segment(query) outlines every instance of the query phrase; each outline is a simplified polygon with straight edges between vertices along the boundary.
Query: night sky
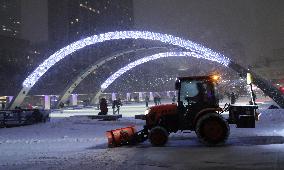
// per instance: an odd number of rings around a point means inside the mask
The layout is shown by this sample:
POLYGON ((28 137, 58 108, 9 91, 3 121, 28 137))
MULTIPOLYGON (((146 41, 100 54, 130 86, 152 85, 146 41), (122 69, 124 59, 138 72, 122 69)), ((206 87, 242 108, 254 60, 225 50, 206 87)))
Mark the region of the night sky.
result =
MULTIPOLYGON (((194 41, 228 56, 235 61, 260 73, 265 77, 280 82, 284 77, 284 10, 284 2, 280 0, 267 1, 263 0, 236 1, 230 0, 199 1, 183 0, 155 0, 151 1, 141 0, 126 0, 118 2, 108 1, 72 1, 66 0, 58 2, 51 0, 43 0, 39 1, 29 0, 21 5, 21 15, 22 19, 21 36, 16 38, 26 41, 28 52, 24 54, 8 55, 1 55, 1 78, 3 79, 1 95, 15 95, 20 88, 25 76, 46 58, 60 48, 76 40, 95 34, 118 30, 146 30, 170 34, 194 41), (13 65, 20 69, 14 72, 6 71, 13 65), (57 14, 58 10, 62 14, 57 14)), ((212 72, 221 72, 226 78, 230 79, 238 78, 235 73, 219 65, 206 61, 184 58, 178 60, 170 59, 153 61, 137 67, 124 75, 111 85, 107 92, 124 91, 154 91, 173 90, 173 84, 175 76, 197 75, 208 74, 212 72)), ((154 44, 143 41, 118 41, 109 42, 86 48, 69 56, 65 60, 54 66, 32 90, 30 94, 59 94, 74 77, 90 64, 101 58, 119 51, 135 47, 146 47, 154 44)), ((117 70, 130 62, 140 58, 144 54, 134 53, 111 62, 103 67, 99 72, 88 77, 77 89, 76 93, 91 93, 97 90, 100 83, 117 70)), ((6 43, 5 38, 1 43, 6 43)), ((158 43, 154 45, 165 45, 158 43)), ((2 18, 4 13, 1 10, 2 18)))
MULTIPOLYGON (((134 2, 135 26, 138 29, 154 30, 159 32, 163 32, 180 36, 202 44, 217 51, 222 52, 239 62, 252 65, 256 65, 259 60, 263 61, 265 58, 272 59, 278 56, 273 56, 273 50, 284 48, 284 1, 280 0, 274 0, 270 1, 264 0, 214 0, 210 1, 202 0, 198 1, 182 0, 156 0, 154 1, 138 0, 134 2)), ((284 56, 284 53, 282 53, 282 60, 284 56)))

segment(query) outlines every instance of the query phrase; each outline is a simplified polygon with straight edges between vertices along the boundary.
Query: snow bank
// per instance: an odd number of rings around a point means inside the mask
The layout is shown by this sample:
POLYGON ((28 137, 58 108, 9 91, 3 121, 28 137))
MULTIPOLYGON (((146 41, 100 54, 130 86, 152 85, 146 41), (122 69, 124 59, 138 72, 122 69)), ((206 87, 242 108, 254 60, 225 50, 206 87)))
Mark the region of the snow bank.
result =
POLYGON ((284 109, 260 109, 257 111, 261 114, 260 117, 260 118, 262 122, 273 123, 271 122, 275 123, 277 122, 278 123, 284 123, 284 109))

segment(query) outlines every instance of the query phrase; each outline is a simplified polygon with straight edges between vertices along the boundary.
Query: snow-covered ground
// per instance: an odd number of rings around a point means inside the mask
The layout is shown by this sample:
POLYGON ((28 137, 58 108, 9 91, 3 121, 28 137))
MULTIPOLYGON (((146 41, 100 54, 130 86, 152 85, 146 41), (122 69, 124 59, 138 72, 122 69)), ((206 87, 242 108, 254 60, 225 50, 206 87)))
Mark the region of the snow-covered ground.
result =
MULTIPOLYGON (((87 118, 86 116, 65 117, 71 113, 60 113, 55 112, 50 122, 22 127, 0 129, 0 169, 109 169, 284 169, 284 110, 280 109, 271 110, 265 109, 260 109, 261 115, 261 119, 256 125, 256 129, 237 129, 233 124, 231 127, 231 134, 225 146, 215 147, 206 147, 199 143, 195 133, 183 133, 179 132, 171 135, 169 141, 165 147, 152 147, 148 141, 135 146, 126 146, 118 148, 107 148, 107 140, 105 136, 105 131, 116 128, 134 125, 140 130, 144 124, 144 121, 135 119, 129 116, 127 112, 132 113, 143 113, 145 109, 143 103, 129 106, 123 106, 121 112, 124 117, 118 121, 101 121, 87 118), (55 114, 65 114, 64 118, 60 118, 55 114)), ((84 109, 77 112, 80 114, 91 111, 84 109)))

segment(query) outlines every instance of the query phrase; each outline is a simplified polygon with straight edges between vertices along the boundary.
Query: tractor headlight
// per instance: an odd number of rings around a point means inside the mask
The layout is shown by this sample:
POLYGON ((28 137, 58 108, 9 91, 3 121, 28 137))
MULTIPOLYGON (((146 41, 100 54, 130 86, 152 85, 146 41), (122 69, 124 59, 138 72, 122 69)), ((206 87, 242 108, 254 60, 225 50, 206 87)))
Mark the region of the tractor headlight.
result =
POLYGON ((150 109, 146 109, 144 113, 146 116, 150 111, 150 109))

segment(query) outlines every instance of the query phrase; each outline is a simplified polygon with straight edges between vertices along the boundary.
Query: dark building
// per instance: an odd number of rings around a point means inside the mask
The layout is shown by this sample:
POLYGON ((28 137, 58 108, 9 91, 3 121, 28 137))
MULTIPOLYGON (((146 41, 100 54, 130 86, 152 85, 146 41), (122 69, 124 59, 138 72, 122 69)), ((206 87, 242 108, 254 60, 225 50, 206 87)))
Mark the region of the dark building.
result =
MULTIPOLYGON (((64 0, 60 1, 54 0, 48 0, 48 42, 44 51, 42 48, 41 53, 45 54, 46 58, 59 49, 73 42, 92 35, 113 31, 122 30, 132 30, 134 25, 133 16, 133 4, 132 0, 111 1, 111 0, 64 0)), ((57 94, 61 92, 68 83, 84 69, 96 61, 100 58, 105 57, 116 51, 127 48, 133 45, 132 40, 128 40, 121 43, 117 42, 108 42, 98 45, 85 48, 76 52, 67 58, 66 59, 66 64, 62 64, 51 68, 47 74, 30 93, 32 94, 57 94)), ((93 82, 87 82, 83 84, 89 84, 93 82)))
POLYGON ((20 36, 21 12, 21 0, 1 0, 0 3, 0 35, 2 35, 12 37, 18 37, 20 36))
POLYGON ((26 62, 29 61, 30 57, 28 54, 29 42, 25 40, 21 39, 18 39, 6 36, 0 36, 0 57, 1 61, 0 68, 0 75, 1 79, 0 88, 0 96, 5 95, 14 95, 21 86, 21 82, 23 79, 22 75, 27 74, 26 69, 26 68, 30 64, 26 62))
POLYGON ((1 61, 0 68, 0 75, 1 79, 0 90, 0 95, 16 95, 21 87, 21 84, 27 74, 31 72, 41 59, 39 57, 39 51, 34 47, 38 47, 37 43, 46 40, 44 37, 48 34, 45 30, 45 36, 43 33, 44 31, 40 28, 45 25, 36 21, 44 21, 44 10, 39 9, 35 7, 35 1, 38 6, 40 2, 43 9, 44 7, 43 2, 48 0, 42 0, 38 1, 32 0, 1 0, 0 3, 0 57, 1 61), (37 9, 40 15, 34 13, 31 9, 37 9))
POLYGON ((69 43, 80 39, 88 36, 104 32, 119 30, 128 30, 132 28, 134 24, 133 17, 133 4, 132 0, 110 1, 112 0, 75 0, 60 0, 62 1, 54 0, 48 0, 48 14, 49 38, 49 42, 54 44, 57 47, 61 47, 69 43))
MULTIPOLYGON (((8 44, 0 49, 1 69, 0 77, 6 81, 0 85, 1 90, 0 95, 16 95, 20 89, 24 79, 29 74, 43 61, 56 51, 72 42, 91 35, 109 31, 124 30, 128 30, 133 28, 133 7, 132 0, 113 1, 107 0, 75 0, 0 0, 0 26, 1 44, 8 44)), ((91 48, 76 54, 84 56, 84 60, 68 60, 69 63, 64 66, 61 65, 61 70, 55 65, 56 69, 51 69, 49 74, 45 80, 35 88, 35 94, 53 93, 52 89, 60 84, 61 77, 66 81, 70 81, 83 67, 86 67, 95 55, 91 48), (52 81, 49 82, 48 76, 52 74, 52 81), (62 74, 56 74, 63 72, 69 73, 68 75, 62 74)), ((100 48, 100 52, 109 52, 109 48, 105 44, 105 48, 100 48)), ((116 43, 116 48, 121 49, 120 45, 116 43)), ((131 40, 125 44, 131 44, 131 40)), ((96 56, 101 57, 104 55, 96 56)))
POLYGON ((24 79, 24 75, 28 74, 30 70, 30 66, 32 66, 34 62, 35 51, 32 50, 30 41, 22 38, 22 0, 1 0, 0 3, 0 57, 1 61, 0 68, 0 75, 1 79, 0 88, 0 95, 15 95, 21 87, 21 83, 24 79))

